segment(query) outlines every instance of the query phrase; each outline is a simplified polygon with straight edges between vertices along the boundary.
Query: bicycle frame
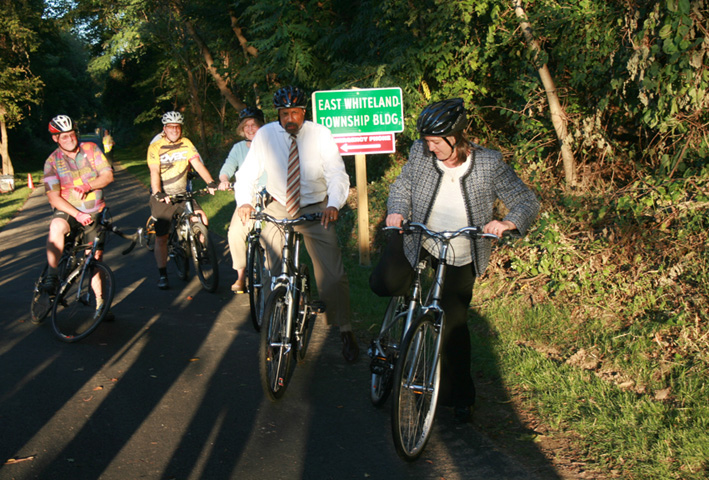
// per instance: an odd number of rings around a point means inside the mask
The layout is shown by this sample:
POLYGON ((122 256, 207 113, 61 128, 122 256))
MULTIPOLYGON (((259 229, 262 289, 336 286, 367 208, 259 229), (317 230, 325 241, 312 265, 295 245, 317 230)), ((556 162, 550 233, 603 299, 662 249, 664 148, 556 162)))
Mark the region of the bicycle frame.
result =
POLYGON ((285 286, 287 292, 286 299, 287 309, 286 332, 284 339, 286 353, 289 353, 292 347, 291 342, 291 336, 297 303, 296 298, 298 286, 296 280, 300 265, 300 249, 302 241, 302 235, 291 228, 285 228, 284 235, 284 243, 282 251, 281 273, 276 277, 272 277, 272 292, 279 285, 285 286))

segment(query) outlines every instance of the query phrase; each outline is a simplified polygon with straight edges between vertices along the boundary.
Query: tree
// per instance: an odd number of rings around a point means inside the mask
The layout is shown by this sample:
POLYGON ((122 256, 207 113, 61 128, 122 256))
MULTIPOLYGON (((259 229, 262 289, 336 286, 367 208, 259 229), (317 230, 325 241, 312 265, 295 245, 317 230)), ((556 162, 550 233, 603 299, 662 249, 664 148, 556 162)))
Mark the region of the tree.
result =
POLYGON ((9 153, 7 129, 23 118, 24 110, 29 103, 38 103, 39 97, 43 84, 40 78, 34 76, 30 68, 30 53, 36 50, 38 43, 37 35, 31 26, 39 21, 37 12, 42 10, 36 2, 30 0, 24 1, 0 0, 0 156, 2 156, 2 175, 14 175, 14 168, 9 153))
POLYGON ((540 61, 539 56, 541 49, 540 45, 534 37, 531 24, 529 23, 521 0, 513 0, 513 6, 517 17, 521 19, 520 23, 520 27, 526 41, 533 52, 535 63, 541 80, 544 86, 548 101, 552 122, 554 126, 559 143, 563 160, 566 184, 570 186, 575 186, 576 182, 576 165, 568 137, 567 124, 566 115, 559 101, 556 86, 546 63, 540 61))

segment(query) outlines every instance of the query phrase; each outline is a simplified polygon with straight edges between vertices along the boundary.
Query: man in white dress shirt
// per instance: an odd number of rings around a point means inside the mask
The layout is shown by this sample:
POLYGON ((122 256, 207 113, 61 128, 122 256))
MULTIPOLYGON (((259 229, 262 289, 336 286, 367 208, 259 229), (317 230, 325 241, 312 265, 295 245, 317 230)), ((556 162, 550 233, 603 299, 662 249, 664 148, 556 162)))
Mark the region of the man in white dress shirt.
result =
MULTIPOLYGON (((274 93, 274 106, 278 109, 279 119, 260 128, 254 138, 250 149, 237 175, 235 194, 240 218, 246 225, 254 208, 250 203, 259 179, 265 170, 267 176, 266 189, 274 200, 266 208, 265 212, 277 218, 293 218, 304 214, 323 212, 322 222, 305 222, 295 228, 303 234, 306 248, 313 262, 315 277, 321 300, 325 303, 327 324, 339 325, 343 347, 343 355, 347 362, 357 361, 359 349, 350 324, 350 302, 348 278, 345 272, 334 226, 330 224, 336 221, 349 193, 349 179, 341 156, 329 129, 319 124, 304 120, 307 98, 304 91, 297 87, 287 86, 274 93), (293 180, 289 171, 289 161, 296 154, 300 163, 296 170, 299 179, 293 180), (288 183, 298 186, 294 195, 288 183)), ((262 236, 265 241, 271 265, 279 265, 283 237, 272 224, 265 224, 262 236)))

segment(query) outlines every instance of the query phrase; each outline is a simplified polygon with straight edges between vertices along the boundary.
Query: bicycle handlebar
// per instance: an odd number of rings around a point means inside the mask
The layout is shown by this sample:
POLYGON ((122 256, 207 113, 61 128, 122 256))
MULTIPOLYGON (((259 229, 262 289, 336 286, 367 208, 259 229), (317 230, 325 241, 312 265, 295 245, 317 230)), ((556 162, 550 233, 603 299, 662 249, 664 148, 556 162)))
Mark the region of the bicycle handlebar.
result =
POLYGON ((263 220, 279 225, 295 225, 303 223, 307 221, 317 221, 321 220, 322 216, 322 212, 319 212, 302 215, 296 218, 290 219, 287 218, 279 219, 272 216, 263 212, 259 213, 253 212, 252 211, 251 218, 257 220, 263 220))
POLYGON ((398 230, 407 233, 423 232, 430 237, 436 238, 440 238, 449 240, 464 234, 477 238, 486 238, 492 240, 499 240, 499 236, 492 234, 483 232, 483 228, 478 226, 466 226, 454 231, 447 231, 435 232, 431 230, 423 224, 416 222, 405 222, 399 227, 384 227, 384 230, 398 230))
POLYGON ((180 201, 190 199, 196 196, 201 196, 209 193, 209 189, 206 187, 201 189, 193 191, 187 191, 183 193, 174 195, 169 195, 170 201, 180 201))

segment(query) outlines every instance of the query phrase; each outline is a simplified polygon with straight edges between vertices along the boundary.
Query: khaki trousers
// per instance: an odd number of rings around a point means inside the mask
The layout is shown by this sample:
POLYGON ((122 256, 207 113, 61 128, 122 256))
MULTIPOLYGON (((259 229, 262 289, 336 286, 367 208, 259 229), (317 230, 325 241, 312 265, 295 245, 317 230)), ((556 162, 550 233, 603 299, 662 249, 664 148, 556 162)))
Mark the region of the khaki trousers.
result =
MULTIPOLYGON (((296 231, 302 233, 305 246, 313 264, 315 280, 317 286, 319 297, 326 305, 326 324, 337 326, 350 328, 350 301, 349 282, 343 264, 334 224, 330 224, 326 230, 319 222, 306 222, 295 227, 296 231)), ((262 240, 268 256, 268 265, 275 266, 271 269, 272 275, 280 274, 281 257, 284 238, 283 234, 271 222, 264 222, 262 233, 262 240)), ((265 208, 265 213, 277 218, 291 218, 283 205, 274 200, 265 208)), ((322 212, 327 206, 327 200, 300 209, 300 214, 322 212)))

